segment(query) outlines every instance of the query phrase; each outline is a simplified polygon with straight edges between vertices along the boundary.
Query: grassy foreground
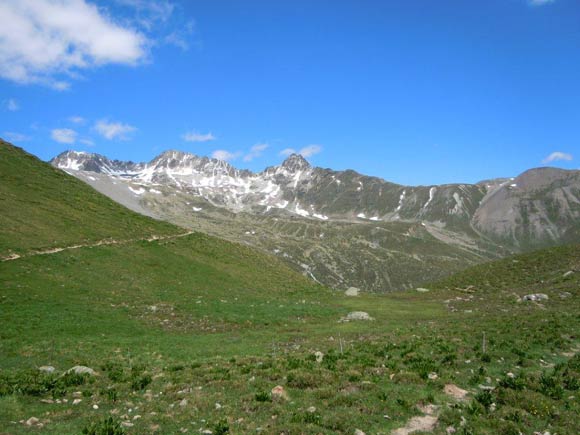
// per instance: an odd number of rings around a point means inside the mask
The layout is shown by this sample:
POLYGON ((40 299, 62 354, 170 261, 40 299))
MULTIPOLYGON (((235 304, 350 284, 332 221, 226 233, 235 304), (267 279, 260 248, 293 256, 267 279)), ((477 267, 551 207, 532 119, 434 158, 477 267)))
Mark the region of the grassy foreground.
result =
POLYGON ((311 283, 271 258, 245 247, 197 234, 179 240, 90 248, 0 263, 0 427, 12 434, 36 431, 49 434, 106 433, 238 433, 354 433, 356 427, 368 433, 389 433, 420 412, 418 405, 439 405, 439 422, 433 433, 442 434, 452 425, 461 434, 514 434, 548 430, 553 434, 576 434, 579 411, 580 364, 578 335, 580 320, 578 299, 580 248, 576 246, 552 249, 479 266, 429 287, 430 292, 408 292, 384 296, 347 297, 311 283), (444 394, 445 384, 454 384, 470 392, 467 401, 458 401, 444 394), (349 311, 368 311, 374 321, 339 322, 349 311), (86 365, 97 371, 97 376, 62 374, 73 365, 86 365), (541 302, 517 302, 517 296, 541 292, 550 298, 541 302), (271 389, 283 385, 288 399, 272 397, 271 389), (37 368, 51 364, 57 371, 48 375, 37 368), (30 416, 38 418, 37 424, 25 425, 30 416), (317 350, 325 354, 320 362, 315 361, 317 350))
MULTIPOLYGON (((428 287, 428 292, 409 291, 386 295, 346 296, 315 284, 293 271, 277 259, 243 246, 198 233, 181 238, 88 247, 0 262, 0 433, 87 434, 95 435, 201 433, 226 434, 285 434, 354 433, 357 428, 368 434, 389 434, 431 406, 435 433, 514 435, 548 431, 553 435, 578 434, 580 376, 580 246, 551 249, 475 267, 428 287), (352 311, 366 311, 374 320, 343 322, 339 321, 352 311), (448 396, 445 388, 452 384, 469 392, 464 401, 448 396), (522 295, 545 292, 548 300, 521 301, 522 295), (80 365, 93 369, 95 374, 68 373, 69 368, 80 365), (280 396, 271 392, 276 386, 283 387, 280 396), (51 365, 55 371, 38 370, 51 365)), ((114 238, 129 240, 182 232, 179 228, 131 213, 66 174, 56 170, 4 142, 0 146, 0 256, 114 238)))

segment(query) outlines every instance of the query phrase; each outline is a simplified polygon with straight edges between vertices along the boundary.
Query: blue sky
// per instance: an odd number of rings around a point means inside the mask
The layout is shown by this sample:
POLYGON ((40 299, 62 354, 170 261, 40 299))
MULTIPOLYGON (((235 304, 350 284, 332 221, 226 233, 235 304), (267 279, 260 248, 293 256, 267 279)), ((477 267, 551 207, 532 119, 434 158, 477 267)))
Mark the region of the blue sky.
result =
POLYGON ((108 0, 2 0, 0 8, 0 136, 47 160, 66 149, 98 152, 111 158, 146 161, 168 148, 227 158, 236 166, 257 170, 281 162, 290 149, 304 153, 313 164, 334 169, 350 169, 405 184, 473 182, 486 178, 517 175, 527 169, 547 164, 572 169, 580 167, 580 3, 576 0, 393 0, 193 1, 108 0))

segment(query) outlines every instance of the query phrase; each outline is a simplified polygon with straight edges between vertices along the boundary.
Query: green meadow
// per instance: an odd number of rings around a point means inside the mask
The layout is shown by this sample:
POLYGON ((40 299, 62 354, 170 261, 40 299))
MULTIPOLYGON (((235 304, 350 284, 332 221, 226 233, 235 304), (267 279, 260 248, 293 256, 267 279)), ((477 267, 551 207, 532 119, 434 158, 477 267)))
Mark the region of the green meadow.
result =
POLYGON ((29 165, 32 176, 22 179, 16 169, 2 173, 0 244, 3 251, 23 254, 22 258, 0 262, 0 434, 177 434, 181 433, 246 434, 353 434, 357 429, 367 434, 388 434, 407 425, 412 418, 430 414, 435 422, 429 433, 530 435, 536 432, 562 435, 578 433, 580 374, 580 246, 574 245, 539 251, 473 267, 424 288, 384 295, 364 294, 354 297, 321 286, 300 275, 275 258, 245 246, 198 233, 179 238, 154 241, 130 240, 184 232, 179 228, 131 213, 75 180, 20 152, 2 145, 2 171, 14 165, 29 165), (91 242, 109 238, 127 241, 118 245, 83 247, 45 255, 30 255, 37 249, 91 242), (350 312, 365 311, 372 319, 342 321, 350 312), (462 399, 448 394, 450 384, 466 392, 462 399), (548 299, 532 301, 521 300, 527 294, 546 294, 548 299), (86 366, 95 372, 87 374, 68 371, 75 366, 86 366))

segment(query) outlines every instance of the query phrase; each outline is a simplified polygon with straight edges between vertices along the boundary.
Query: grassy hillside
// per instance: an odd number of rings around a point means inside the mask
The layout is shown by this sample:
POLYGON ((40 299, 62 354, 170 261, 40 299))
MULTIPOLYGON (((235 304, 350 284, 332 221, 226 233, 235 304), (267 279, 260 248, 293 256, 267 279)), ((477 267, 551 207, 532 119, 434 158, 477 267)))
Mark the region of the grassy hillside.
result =
POLYGON ((31 431, 24 422, 34 415, 42 425, 42 434, 78 433, 101 427, 125 424, 119 434, 197 432, 208 429, 216 433, 320 433, 353 433, 357 427, 368 433, 387 433, 423 413, 418 406, 432 404, 439 406, 436 434, 443 434, 449 425, 463 434, 513 434, 545 430, 560 434, 575 434, 580 407, 576 397, 580 383, 579 330, 580 247, 573 246, 543 251, 477 267, 430 286, 427 293, 411 291, 384 296, 366 295, 350 298, 312 284, 270 257, 241 246, 198 234, 183 239, 97 247, 26 258, 0 264, 0 426, 15 434, 31 431), (453 384, 470 392, 466 402, 455 401, 444 393, 445 384, 453 384), (62 376, 65 371, 78 363, 96 369, 98 376, 62 376), (367 311, 375 320, 340 323, 342 317, 353 310, 367 311), (548 301, 518 303, 516 297, 533 292, 548 293, 548 301), (284 387, 290 399, 278 400, 269 393, 277 384, 284 387), (42 364, 56 367, 53 375, 37 371, 42 364), (316 363, 315 351, 324 352, 322 362, 316 363))
MULTIPOLYGON (((82 248, 0 262, 0 426, 2 433, 91 434, 195 433, 352 434, 359 428, 368 434, 388 434, 415 418, 431 419, 434 434, 442 435, 452 426, 461 435, 534 433, 577 434, 580 381, 580 245, 554 248, 478 266, 426 287, 428 291, 349 297, 313 283, 285 266, 280 260, 243 246, 198 233, 181 238, 82 248), (349 312, 366 311, 374 320, 341 322, 349 312), (446 394, 450 384, 467 391, 465 401, 446 394), (67 373, 76 364, 92 368, 95 375, 67 373), (521 297, 531 293, 546 293, 548 300, 523 301, 521 297), (271 394, 276 385, 284 388, 286 398, 271 394), (54 372, 40 371, 41 366, 54 366, 54 372)), ((46 229, 51 237, 41 237, 45 244, 90 240, 112 231, 117 220, 137 239, 151 231, 176 229, 127 212, 70 178, 9 147, 15 163, 36 168, 41 196, 12 170, 11 184, 2 183, 2 199, 12 206, 1 216, 25 217, 13 208, 21 201, 23 210, 35 208, 16 193, 28 190, 36 202, 44 205, 30 220, 69 221, 68 227, 55 223, 46 229), (96 231, 80 218, 92 207, 96 231), (70 195, 86 198, 90 207, 63 200, 70 195), (63 184, 72 183, 67 195, 50 186, 63 184), (49 213, 46 203, 57 207, 49 213)), ((33 235, 20 226, 2 227, 3 240, 23 250, 32 248, 33 235)))
POLYGON ((177 227, 145 217, 130 211, 95 191, 84 183, 65 173, 52 167, 20 149, 0 139, 0 258, 13 253, 21 254, 29 251, 101 240, 106 238, 121 239, 176 233, 180 231, 177 227))

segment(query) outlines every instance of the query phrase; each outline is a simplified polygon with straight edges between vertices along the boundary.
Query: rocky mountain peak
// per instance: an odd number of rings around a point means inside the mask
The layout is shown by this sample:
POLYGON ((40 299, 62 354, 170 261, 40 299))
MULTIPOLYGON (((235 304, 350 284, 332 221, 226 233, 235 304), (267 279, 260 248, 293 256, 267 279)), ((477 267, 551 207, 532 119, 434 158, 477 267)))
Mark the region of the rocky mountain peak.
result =
POLYGON ((302 155, 294 153, 289 156, 282 164, 281 166, 291 172, 295 172, 305 170, 311 168, 311 166, 308 162, 302 155))

